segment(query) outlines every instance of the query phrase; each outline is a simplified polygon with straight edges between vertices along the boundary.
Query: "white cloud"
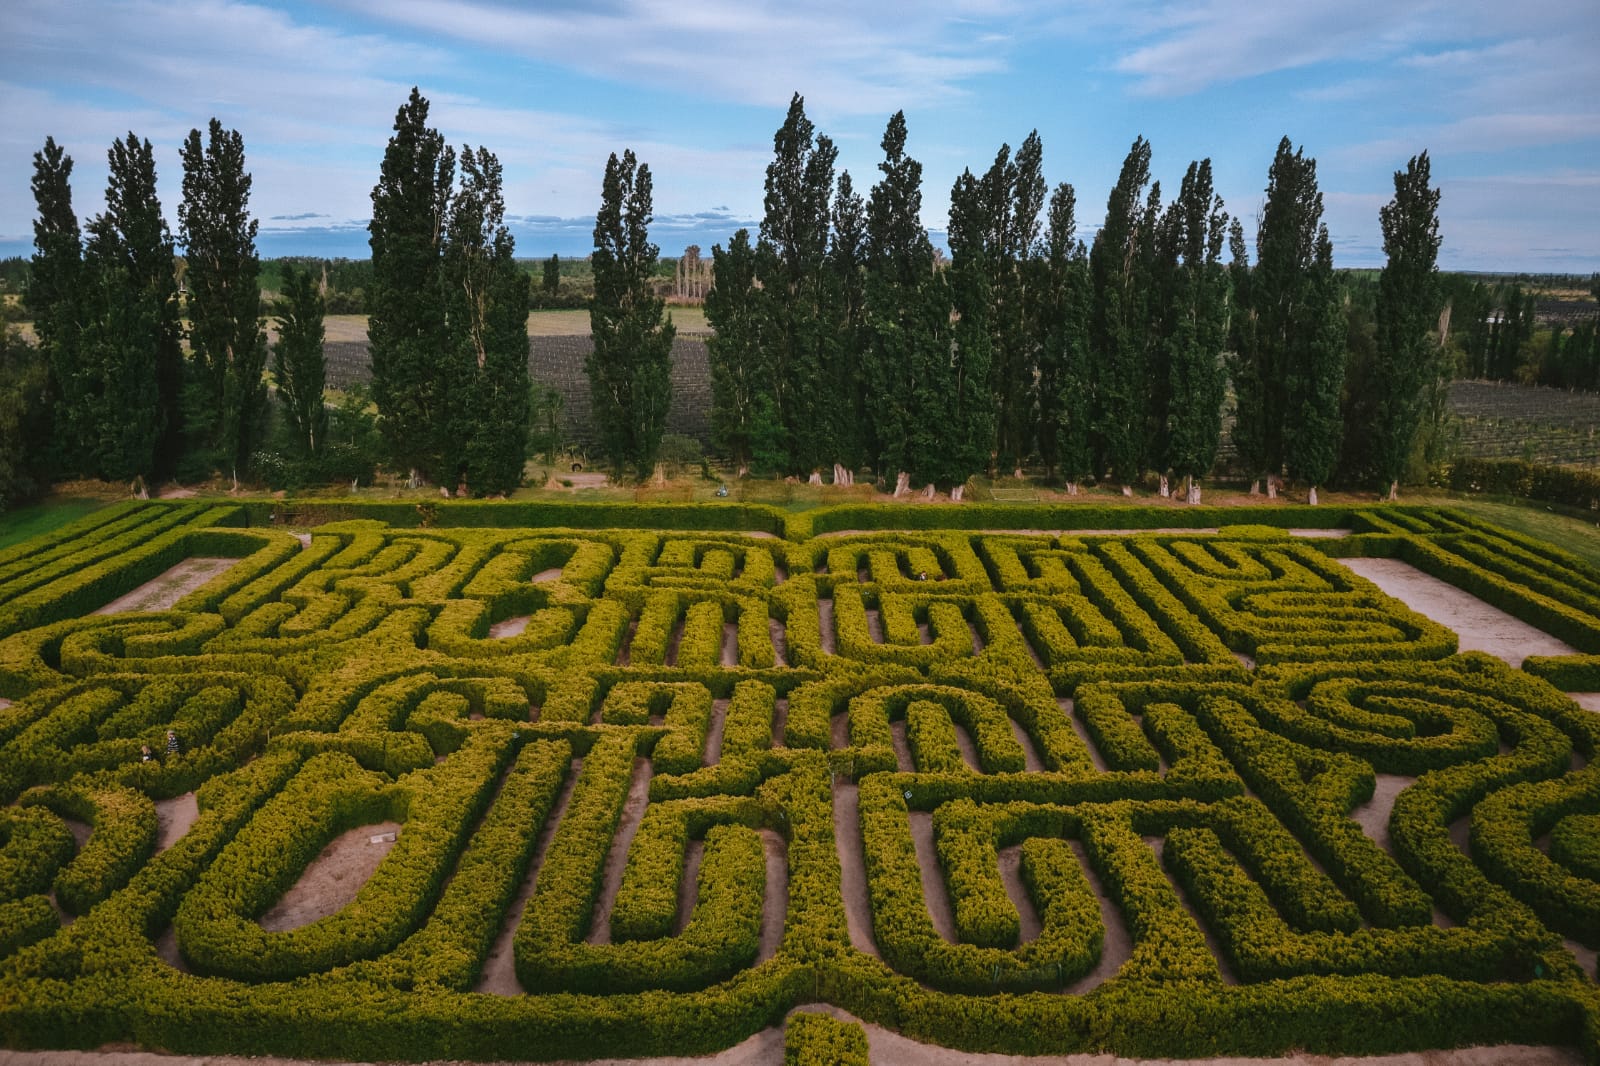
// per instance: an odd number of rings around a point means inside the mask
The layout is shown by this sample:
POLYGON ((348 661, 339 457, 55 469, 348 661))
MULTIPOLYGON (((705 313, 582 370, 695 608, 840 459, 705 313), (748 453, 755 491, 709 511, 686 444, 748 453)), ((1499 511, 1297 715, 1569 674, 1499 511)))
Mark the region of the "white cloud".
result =
POLYGON ((1014 12, 1010 6, 943 0, 862 3, 837 0, 800 4, 769 0, 631 0, 553 10, 486 0, 342 0, 365 15, 626 83, 708 98, 782 108, 794 91, 802 91, 813 114, 877 114, 961 95, 965 79, 1002 71, 1014 12))

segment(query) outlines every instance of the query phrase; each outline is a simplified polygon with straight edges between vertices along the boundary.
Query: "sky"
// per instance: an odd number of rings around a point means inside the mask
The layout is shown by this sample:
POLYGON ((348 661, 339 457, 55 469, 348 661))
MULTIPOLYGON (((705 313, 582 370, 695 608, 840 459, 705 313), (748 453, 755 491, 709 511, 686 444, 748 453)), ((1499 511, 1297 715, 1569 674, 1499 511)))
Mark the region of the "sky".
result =
POLYGON ((606 157, 631 147, 654 176, 654 240, 669 257, 693 242, 704 250, 759 222, 772 139, 795 92, 863 194, 877 178, 885 122, 903 108, 909 128, 907 151, 924 164, 923 221, 940 243, 952 184, 965 168, 982 174, 1001 146, 1040 132, 1047 181, 1076 188, 1080 238, 1091 239, 1130 143, 1141 134, 1153 144, 1152 176, 1172 195, 1191 159, 1212 159, 1217 190, 1253 240, 1271 158, 1284 135, 1315 159, 1337 266, 1382 266, 1379 208, 1393 196, 1393 173, 1426 149, 1441 196, 1444 269, 1587 273, 1600 270, 1600 8, 1595 0, 1180 0, 327 0, 0 0, 0 256, 32 254, 32 156, 50 135, 73 157, 74 209, 86 219, 102 210, 108 146, 131 130, 155 145, 162 202, 175 229, 182 139, 214 117, 244 137, 261 254, 365 257, 371 191, 396 111, 415 85, 431 103, 430 121, 451 143, 487 146, 503 163, 507 214, 520 257, 587 255, 606 157))

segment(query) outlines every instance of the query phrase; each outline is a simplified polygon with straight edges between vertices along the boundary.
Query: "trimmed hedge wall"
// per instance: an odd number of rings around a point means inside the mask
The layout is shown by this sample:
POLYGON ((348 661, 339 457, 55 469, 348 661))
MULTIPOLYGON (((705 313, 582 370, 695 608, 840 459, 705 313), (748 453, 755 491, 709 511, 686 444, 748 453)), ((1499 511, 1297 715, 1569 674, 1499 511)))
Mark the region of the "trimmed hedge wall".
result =
POLYGON ((1547 681, 1588 678, 1600 651, 1600 571, 1551 548, 1439 508, 842 507, 795 516, 759 507, 289 503, 113 507, 23 550, 0 551, 0 700, 0 939, 0 1040, 13 1049, 134 1043, 181 1054, 241 1053, 375 1060, 580 1058, 714 1053, 781 1024, 787 1062, 865 1062, 862 1026, 798 1008, 815 1002, 961 1052, 1153 1056, 1367 1054, 1503 1042, 1568 1043, 1600 1062, 1600 995, 1571 945, 1599 946, 1599 722, 1547 681), (1586 653, 1511 668, 1480 654, 1456 655, 1454 635, 1345 571, 1338 558, 1396 556, 1563 636, 1586 653), (340 836, 388 821, 400 826, 394 845, 336 913, 270 933, 261 921, 340 836), (93 615, 111 596, 197 554, 239 560, 167 611, 93 615), (315 527, 309 545, 263 524, 276 507, 315 527), (199 816, 185 833, 170 828, 190 792, 199 816), (1297 527, 1351 530, 1348 536, 1297 540, 1297 527), (1105 537, 1028 530, 1146 529, 1105 537))

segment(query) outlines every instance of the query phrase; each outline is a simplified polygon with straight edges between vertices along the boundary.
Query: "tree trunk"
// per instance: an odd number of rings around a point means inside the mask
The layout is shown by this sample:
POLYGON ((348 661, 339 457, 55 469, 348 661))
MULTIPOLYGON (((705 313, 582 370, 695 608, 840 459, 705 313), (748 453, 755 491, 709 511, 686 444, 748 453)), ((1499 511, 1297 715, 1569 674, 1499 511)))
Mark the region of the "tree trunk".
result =
POLYGON ((909 487, 910 475, 907 471, 902 471, 897 474, 896 485, 893 494, 894 498, 900 498, 907 494, 909 487))
POLYGON ((1124 484, 1121 489, 1122 493, 1125 497, 1133 497, 1133 490, 1132 486, 1124 484))
POLYGON ((957 485, 952 488, 950 493, 952 502, 961 502, 964 491, 964 485, 957 485))
POLYGON ((1269 500, 1276 500, 1280 482, 1280 480, 1277 475, 1268 475, 1266 479, 1266 493, 1269 500))
POLYGON ((808 484, 821 486, 823 483, 819 469, 813 469, 808 478, 808 484))
POLYGON ((1390 502, 1398 502, 1398 479, 1391 481, 1391 482, 1386 500, 1390 502))
POLYGON ((1159 476, 1159 496, 1164 499, 1170 498, 1170 485, 1168 475, 1164 473, 1159 476))
POLYGON ((922 494, 925 500, 931 501, 936 498, 937 492, 935 485, 930 482, 924 489, 922 494))
POLYGON ((1067 481, 1066 486, 1067 494, 1070 496, 1074 496, 1078 495, 1079 487, 1077 481, 1067 481))
POLYGON ((1314 506, 1318 505, 1318 500, 1317 487, 1314 485, 1309 488, 1307 501, 1309 505, 1314 506))
POLYGON ((1249 491, 1249 495, 1259 495, 1261 490, 1260 484, 1260 480, 1259 478, 1252 481, 1249 491))
POLYGON ((745 478, 749 476, 749 465, 745 462, 740 462, 737 467, 736 477, 741 478, 745 478))
POLYGON ((1019 465, 1014 469, 1012 477, 1016 480, 1023 480, 1024 476, 1023 470, 1019 465))
POLYGON ((652 480, 654 487, 666 487, 667 481, 665 469, 665 464, 658 461, 655 465, 652 480))
POLYGON ((1187 504, 1192 505, 1197 505, 1200 503, 1201 493, 1200 487, 1192 475, 1185 475, 1185 499, 1187 504))

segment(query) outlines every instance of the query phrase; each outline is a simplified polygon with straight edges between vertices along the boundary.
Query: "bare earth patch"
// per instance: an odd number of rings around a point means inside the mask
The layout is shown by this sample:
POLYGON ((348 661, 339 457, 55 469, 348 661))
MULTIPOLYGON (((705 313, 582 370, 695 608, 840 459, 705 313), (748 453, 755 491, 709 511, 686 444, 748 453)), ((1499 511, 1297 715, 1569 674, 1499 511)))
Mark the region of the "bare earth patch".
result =
POLYGON ((1371 582, 1412 609, 1450 628, 1458 634, 1460 651, 1477 650, 1496 656, 1514 668, 1519 668, 1526 657, 1538 655, 1558 656, 1579 654, 1577 649, 1451 585, 1427 574, 1400 560, 1367 558, 1339 560, 1343 566, 1371 582))
POLYGON ((171 799, 157 802, 158 829, 157 852, 165 851, 182 838, 198 817, 198 806, 195 792, 191 792, 171 799))
POLYGON ((186 559, 145 584, 114 600, 94 612, 99 615, 138 611, 160 611, 170 609, 180 600, 235 564, 239 560, 228 558, 201 558, 186 559))
POLYGON ((394 845, 393 839, 372 843, 372 837, 395 835, 402 829, 398 823, 386 822, 358 827, 338 836, 328 844, 297 881, 259 920, 260 927, 270 932, 293 930, 334 914, 350 903, 394 845))
POLYGON ((517 636, 524 632, 532 616, 523 615, 505 619, 490 626, 488 636, 492 639, 499 639, 517 636))

